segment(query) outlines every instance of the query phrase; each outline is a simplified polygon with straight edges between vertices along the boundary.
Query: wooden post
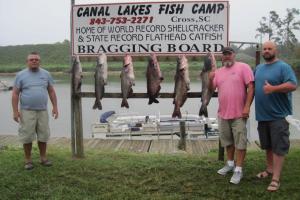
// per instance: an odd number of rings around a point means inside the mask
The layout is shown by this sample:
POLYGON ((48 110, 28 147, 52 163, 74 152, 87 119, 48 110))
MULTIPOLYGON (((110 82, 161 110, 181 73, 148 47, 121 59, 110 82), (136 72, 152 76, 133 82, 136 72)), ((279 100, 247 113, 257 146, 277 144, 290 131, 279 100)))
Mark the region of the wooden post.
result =
POLYGON ((220 161, 224 161, 224 147, 221 146, 221 142, 219 138, 219 144, 218 159, 220 161))
POLYGON ((71 101, 71 141, 72 157, 75 157, 75 132, 74 115, 74 93, 73 78, 74 80, 73 71, 72 64, 73 66, 72 51, 72 39, 73 41, 72 34, 72 8, 75 3, 75 0, 71 0, 70 18, 70 69, 72 69, 71 80, 70 88, 71 90, 71 95, 70 93, 71 101))
POLYGON ((75 141, 75 134, 76 136, 75 130, 74 115, 75 102, 74 99, 74 83, 73 85, 74 79, 73 70, 72 68, 71 81, 71 145, 72 153, 72 157, 75 157, 76 151, 75 146, 76 148, 75 141))
POLYGON ((78 158, 82 158, 84 157, 83 148, 83 135, 82 116, 82 103, 81 98, 82 98, 79 94, 81 91, 80 87, 78 93, 75 93, 74 83, 75 77, 75 64, 72 69, 71 88, 71 118, 72 138, 72 156, 78 158))
POLYGON ((185 121, 180 121, 180 138, 179 142, 178 147, 180 150, 184 150, 185 152, 186 148, 186 132, 185 121))
POLYGON ((76 95, 73 97, 74 101, 74 114, 75 132, 75 152, 74 157, 79 158, 83 158, 84 156, 83 139, 83 135, 82 116, 82 104, 81 97, 76 95))
MULTIPOLYGON (((75 76, 73 65, 73 60, 72 58, 71 66, 72 71, 71 80, 71 140, 72 156, 76 158, 84 158, 83 139, 82 116, 82 107, 81 96, 77 94, 75 94, 74 83, 75 76)), ((72 57, 71 52, 73 47, 72 46, 72 40, 73 42, 72 33, 72 8, 74 4, 75 6, 75 0, 71 0, 71 8, 70 19, 71 17, 70 23, 71 21, 70 26, 71 42, 70 40, 71 48, 70 53, 71 57, 72 57)), ((78 91, 79 93, 82 91, 78 91)))

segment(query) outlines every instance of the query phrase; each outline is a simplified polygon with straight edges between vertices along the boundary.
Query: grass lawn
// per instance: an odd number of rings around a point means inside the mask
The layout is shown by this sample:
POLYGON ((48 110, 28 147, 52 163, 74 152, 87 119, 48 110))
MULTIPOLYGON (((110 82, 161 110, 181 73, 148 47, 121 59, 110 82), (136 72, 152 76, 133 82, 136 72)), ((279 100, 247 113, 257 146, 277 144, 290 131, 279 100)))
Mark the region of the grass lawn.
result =
POLYGON ((44 167, 38 164, 37 146, 33 150, 33 156, 35 167, 32 171, 23 170, 23 150, 19 147, 9 147, 0 151, 0 200, 11 199, 100 199, 164 199, 244 199, 300 199, 300 149, 292 149, 288 155, 283 171, 280 190, 275 193, 270 193, 265 190, 271 179, 263 180, 257 180, 254 175, 264 168, 264 154, 260 151, 252 151, 248 152, 244 170, 244 178, 239 185, 229 184, 230 175, 223 177, 216 174, 217 169, 222 167, 223 163, 216 160, 218 152, 211 152, 208 156, 202 157, 184 154, 170 155, 148 154, 136 154, 125 152, 101 152, 94 150, 85 150, 86 159, 72 160, 69 148, 58 148, 53 146, 49 148, 49 157, 55 164, 51 167, 44 167))

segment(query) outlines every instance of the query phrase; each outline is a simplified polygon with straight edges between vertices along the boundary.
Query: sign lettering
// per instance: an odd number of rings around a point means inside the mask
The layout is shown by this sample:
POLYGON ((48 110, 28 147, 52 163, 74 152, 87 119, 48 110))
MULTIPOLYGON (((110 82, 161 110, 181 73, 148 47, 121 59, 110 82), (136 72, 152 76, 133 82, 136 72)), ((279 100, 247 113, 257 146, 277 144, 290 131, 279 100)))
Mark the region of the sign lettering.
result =
POLYGON ((185 54, 189 55, 198 54, 205 54, 209 52, 213 52, 220 53, 223 47, 228 45, 228 18, 229 8, 228 1, 207 1, 201 2, 175 2, 134 3, 79 5, 72 6, 72 55, 95 55, 103 53, 110 55, 119 55, 122 53, 128 53, 138 55, 153 53, 166 55, 185 54))

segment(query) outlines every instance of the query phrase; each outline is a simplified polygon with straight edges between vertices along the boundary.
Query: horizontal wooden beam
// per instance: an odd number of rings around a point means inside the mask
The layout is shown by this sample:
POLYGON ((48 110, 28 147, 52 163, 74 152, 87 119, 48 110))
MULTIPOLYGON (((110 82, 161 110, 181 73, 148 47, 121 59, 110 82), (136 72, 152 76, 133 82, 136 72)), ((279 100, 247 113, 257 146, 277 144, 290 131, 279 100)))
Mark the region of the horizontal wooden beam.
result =
MULTIPOLYGON (((95 93, 93 92, 81 92, 78 94, 80 97, 89 98, 95 98, 95 93)), ((104 96, 104 98, 122 98, 122 93, 105 93, 104 96)), ((148 98, 148 94, 146 93, 134 93, 128 98, 148 98)), ((201 92, 188 92, 187 95, 188 98, 200 98, 202 94, 201 92)), ((174 97, 174 93, 160 93, 158 98, 172 98, 174 97)), ((213 97, 217 97, 218 96, 217 92, 214 92, 213 97)))

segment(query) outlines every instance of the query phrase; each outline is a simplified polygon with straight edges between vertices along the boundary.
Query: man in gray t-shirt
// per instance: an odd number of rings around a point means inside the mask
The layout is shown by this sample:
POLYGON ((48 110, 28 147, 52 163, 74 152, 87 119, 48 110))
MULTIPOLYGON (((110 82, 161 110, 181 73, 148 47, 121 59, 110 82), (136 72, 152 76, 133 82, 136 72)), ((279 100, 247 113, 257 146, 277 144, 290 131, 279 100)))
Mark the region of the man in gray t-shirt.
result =
POLYGON ((23 144, 25 156, 25 169, 33 169, 31 154, 33 140, 37 137, 40 154, 40 163, 44 166, 50 166, 53 164, 47 159, 46 152, 47 142, 49 138, 50 134, 48 114, 47 108, 48 96, 49 95, 53 108, 52 110, 52 114, 55 119, 58 117, 57 99, 53 84, 53 80, 49 72, 41 68, 40 67, 40 57, 38 53, 32 51, 27 58, 27 68, 17 73, 13 88, 12 97, 13 117, 15 121, 19 123, 19 134, 20 140, 23 144), (20 101, 20 111, 18 105, 20 101))

